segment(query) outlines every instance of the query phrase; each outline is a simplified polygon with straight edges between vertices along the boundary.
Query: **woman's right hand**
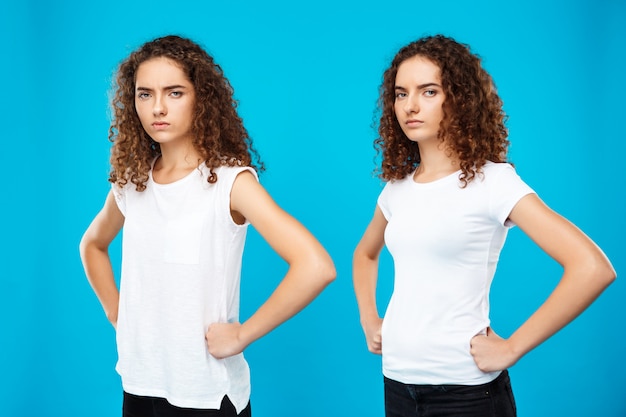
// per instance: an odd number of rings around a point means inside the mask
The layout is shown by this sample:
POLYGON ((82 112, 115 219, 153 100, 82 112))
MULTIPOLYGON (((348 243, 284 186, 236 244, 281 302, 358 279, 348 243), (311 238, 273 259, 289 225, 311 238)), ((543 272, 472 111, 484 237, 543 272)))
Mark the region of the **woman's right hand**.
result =
POLYGON ((365 334, 368 350, 372 353, 380 355, 382 354, 382 337, 381 333, 382 325, 383 320, 380 318, 376 318, 363 323, 363 329, 365 334))

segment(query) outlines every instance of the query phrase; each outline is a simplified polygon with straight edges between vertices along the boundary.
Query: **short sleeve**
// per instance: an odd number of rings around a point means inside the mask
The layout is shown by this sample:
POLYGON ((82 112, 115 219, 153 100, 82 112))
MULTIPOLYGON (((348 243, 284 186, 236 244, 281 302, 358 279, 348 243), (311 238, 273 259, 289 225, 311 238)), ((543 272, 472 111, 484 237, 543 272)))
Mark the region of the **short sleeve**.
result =
POLYGON ((390 191, 389 191, 391 183, 389 181, 383 189, 378 197, 377 204, 386 220, 389 221, 391 217, 391 213, 389 207, 389 195, 390 191))
POLYGON ((494 164, 492 168, 494 172, 490 173, 486 173, 486 175, 492 175, 493 180, 490 191, 490 210, 493 217, 502 225, 508 227, 513 227, 514 223, 509 220, 510 213, 518 202, 526 195, 535 193, 533 189, 522 180, 510 164, 494 164))
POLYGON ((118 208, 123 215, 126 216, 126 187, 121 187, 114 183, 111 187, 112 192, 114 196, 118 208))

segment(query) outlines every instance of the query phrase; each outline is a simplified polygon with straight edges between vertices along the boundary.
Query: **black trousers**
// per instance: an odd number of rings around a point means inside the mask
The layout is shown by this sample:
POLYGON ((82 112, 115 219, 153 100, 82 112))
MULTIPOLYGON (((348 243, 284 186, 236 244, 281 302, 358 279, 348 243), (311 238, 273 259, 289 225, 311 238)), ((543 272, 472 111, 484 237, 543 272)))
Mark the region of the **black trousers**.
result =
POLYGON ((251 407, 249 403, 245 409, 239 414, 237 414, 235 408, 227 396, 225 396, 219 409, 204 409, 182 408, 171 405, 168 401, 162 398, 154 397, 138 396, 124 392, 123 405, 123 417, 251 417, 251 407))
POLYGON ((508 373, 505 369, 495 380, 488 383, 474 386, 456 385, 418 385, 404 384, 388 378, 384 377, 385 401, 385 407, 386 417, 516 417, 516 408, 508 373))

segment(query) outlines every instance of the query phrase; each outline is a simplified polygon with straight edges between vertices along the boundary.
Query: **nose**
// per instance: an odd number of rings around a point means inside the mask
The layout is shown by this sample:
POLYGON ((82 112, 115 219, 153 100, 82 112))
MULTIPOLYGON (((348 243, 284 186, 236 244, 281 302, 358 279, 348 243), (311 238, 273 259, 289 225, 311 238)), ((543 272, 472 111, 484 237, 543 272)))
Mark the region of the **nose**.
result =
POLYGON ((155 98, 153 106, 153 115, 156 116, 161 116, 166 114, 167 113, 167 109, 164 98, 163 96, 159 94, 155 98))
POLYGON ((409 94, 404 102, 404 111, 408 114, 414 113, 418 113, 419 111, 419 103, 417 99, 413 94, 409 94))

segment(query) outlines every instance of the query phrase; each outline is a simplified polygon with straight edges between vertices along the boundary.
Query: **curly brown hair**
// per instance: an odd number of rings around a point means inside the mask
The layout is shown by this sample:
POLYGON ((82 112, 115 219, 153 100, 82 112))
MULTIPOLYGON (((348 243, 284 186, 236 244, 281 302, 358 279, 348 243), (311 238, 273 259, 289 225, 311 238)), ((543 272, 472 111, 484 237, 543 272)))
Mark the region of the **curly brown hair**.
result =
POLYGON ((487 161, 498 162, 506 162, 508 145, 508 131, 505 125, 507 117, 502 108, 503 104, 497 93, 492 77, 482 68, 480 57, 472 53, 469 46, 442 35, 435 35, 422 38, 401 48, 392 61, 391 65, 384 73, 383 82, 379 90, 378 106, 380 114, 380 120, 378 128, 379 137, 374 142, 375 147, 382 156, 382 162, 378 176, 385 181, 404 178, 415 170, 420 163, 420 155, 417 143, 408 139, 402 130, 396 117, 394 109, 395 95, 395 83, 398 67, 406 60, 415 56, 421 56, 439 66, 445 98, 443 105, 443 116, 438 135, 459 162, 461 170, 460 179, 464 187, 475 178, 487 161))
POLYGON ((150 138, 142 126, 135 108, 135 84, 138 67, 144 62, 154 58, 165 57, 176 62, 184 72, 194 87, 195 94, 194 117, 192 128, 194 136, 193 145, 205 162, 210 171, 207 181, 214 184, 218 178, 213 169, 222 166, 250 166, 262 172, 264 167, 236 110, 237 102, 233 97, 234 91, 230 83, 225 77, 221 68, 205 50, 192 40, 173 35, 153 39, 142 45, 120 64, 115 81, 112 103, 113 114, 109 132, 109 140, 113 143, 110 157, 111 167, 109 181, 122 187, 129 182, 135 184, 137 191, 145 190, 152 162, 161 152, 160 145, 150 138))

